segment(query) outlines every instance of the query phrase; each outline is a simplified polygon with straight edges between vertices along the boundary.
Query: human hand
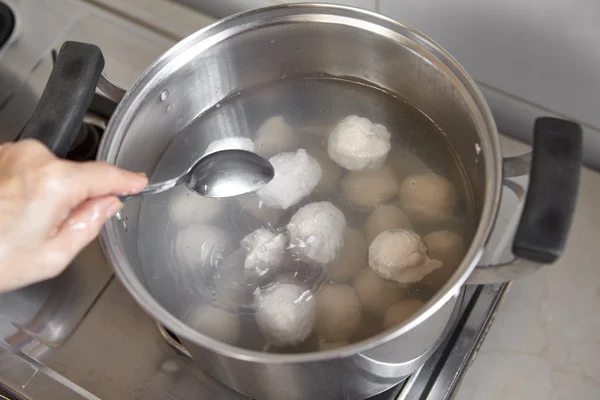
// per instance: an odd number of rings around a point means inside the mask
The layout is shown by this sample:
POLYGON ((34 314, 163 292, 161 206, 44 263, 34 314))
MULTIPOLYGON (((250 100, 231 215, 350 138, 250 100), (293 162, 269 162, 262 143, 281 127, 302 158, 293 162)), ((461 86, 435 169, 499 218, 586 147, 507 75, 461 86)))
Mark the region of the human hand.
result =
POLYGON ((123 205, 115 195, 133 194, 142 190, 149 183, 145 176, 123 170, 104 162, 74 162, 58 159, 40 142, 33 140, 24 140, 16 143, 8 143, 0 146, 0 292, 11 290, 54 277, 61 273, 79 252, 98 235, 105 221, 117 213, 123 205))

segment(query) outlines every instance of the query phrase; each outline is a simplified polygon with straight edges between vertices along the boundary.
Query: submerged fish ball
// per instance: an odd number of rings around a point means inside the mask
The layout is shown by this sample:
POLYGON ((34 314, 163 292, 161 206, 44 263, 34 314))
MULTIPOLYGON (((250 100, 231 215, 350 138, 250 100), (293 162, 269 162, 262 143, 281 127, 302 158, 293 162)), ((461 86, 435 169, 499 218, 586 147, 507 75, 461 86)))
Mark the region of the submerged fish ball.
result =
POLYGON ((295 150, 299 144, 299 138, 295 133, 291 126, 286 122, 282 116, 275 116, 267 120, 257 131, 254 141, 256 153, 266 158, 282 152, 287 152, 295 150))
POLYGON ((342 347, 349 345, 349 341, 344 341, 334 342, 328 341, 322 338, 319 338, 318 346, 318 350, 320 351, 324 351, 336 349, 342 347))
POLYGON ((328 157, 327 153, 324 149, 310 148, 306 150, 311 156, 315 158, 321 167, 322 171, 322 176, 314 192, 325 194, 330 194, 336 190, 343 171, 342 168, 335 163, 328 157))
POLYGON ((216 140, 210 143, 204 153, 203 156, 219 151, 226 150, 244 150, 254 152, 254 144, 251 139, 244 137, 224 137, 216 140))
POLYGON ((257 289, 255 296, 256 319, 259 328, 269 343, 276 346, 291 346, 299 344, 309 336, 313 328, 316 316, 316 305, 314 297, 310 291, 300 286, 289 283, 278 283, 264 290, 257 289))
POLYGON ((207 305, 203 305, 192 311, 184 320, 189 326, 201 333, 212 338, 231 345, 235 345, 240 337, 241 327, 238 317, 234 314, 224 309, 214 307, 207 305))
POLYGON ((290 248, 293 254, 300 259, 307 262, 314 262, 323 265, 333 261, 337 258, 344 243, 344 231, 346 227, 346 221, 343 213, 330 202, 316 202, 305 205, 298 210, 291 219, 287 226, 288 231, 290 238, 290 248))
POLYGON ((393 282, 387 281, 376 275, 371 269, 367 268, 360 272, 354 281, 353 286, 363 309, 368 312, 378 316, 382 316, 388 307, 398 302, 406 296, 406 288, 401 287, 393 282))
POLYGON ((296 204, 301 200, 311 194, 317 185, 322 175, 322 171, 318 162, 303 149, 294 152, 280 153, 270 158, 269 161, 273 166, 275 174, 272 180, 266 185, 257 191, 259 199, 267 206, 282 209, 286 209, 296 204))
POLYGON ((465 254, 466 250, 464 239, 461 236, 454 232, 443 230, 429 233, 422 238, 428 249, 428 254, 431 258, 442 261, 442 266, 428 275, 425 280, 437 286, 442 286, 451 276, 461 262, 465 254))
POLYGON ((352 280, 367 264, 367 243, 362 235, 357 229, 351 228, 346 228, 343 239, 344 243, 339 256, 336 260, 326 265, 327 275, 330 280, 336 282, 346 282, 352 280))
POLYGON ((399 144, 393 143, 391 153, 393 156, 388 157, 385 163, 391 167, 399 181, 403 181, 407 176, 411 175, 427 173, 431 173, 432 170, 419 156, 409 149, 399 144))
POLYGON ((377 206, 369 216, 365 222, 365 231, 367 242, 370 244, 382 231, 393 229, 412 229, 412 226, 408 217, 401 209, 395 206, 387 204, 377 206))
POLYGON ((398 195, 399 204, 402 209, 412 217, 430 222, 441 220, 445 220, 451 217, 457 202, 457 193, 455 188, 449 180, 435 173, 427 173, 418 175, 410 175, 401 183, 398 195))
POLYGON ((369 266, 376 274, 385 279, 392 280, 404 284, 413 283, 419 281, 425 276, 441 266, 441 261, 430 259, 427 255, 427 248, 421 239, 419 235, 412 231, 403 229, 386 230, 381 233, 374 239, 369 248, 369 266))
POLYGON ((371 211, 375 206, 386 202, 394 197, 398 190, 398 183, 394 174, 388 165, 376 170, 358 171, 349 173, 341 180, 340 184, 342 195, 350 204, 360 210, 371 211))
POLYGON ((222 200, 214 198, 210 198, 204 197, 190 190, 184 185, 180 185, 172 190, 169 200, 168 209, 171 220, 179 227, 184 227, 196 223, 205 223, 210 222, 218 218, 225 208, 222 200))
POLYGON ((331 159, 341 166, 349 170, 354 171, 369 169, 375 169, 382 166, 391 148, 390 139, 391 135, 383 125, 373 123, 366 118, 351 115, 343 119, 333 130, 328 139, 328 153, 331 159))
POLYGON ((194 224, 179 232, 175 244, 175 253, 179 261, 191 268, 196 268, 202 266, 216 266, 218 262, 228 255, 232 250, 232 245, 229 237, 224 231, 217 227, 211 225, 201 224, 194 224))
POLYGON ((387 329, 393 326, 398 325, 402 323, 410 317, 425 304, 421 301, 416 299, 408 299, 400 302, 389 307, 386 311, 384 317, 384 327, 387 329))
POLYGON ((246 251, 242 248, 237 248, 222 261, 213 275, 213 283, 214 285, 213 298, 218 304, 230 307, 241 307, 250 306, 252 302, 252 293, 256 288, 258 280, 249 278, 245 275, 244 263, 246 256, 246 251))
POLYGON ((335 342, 346 340, 354 334, 360 323, 362 310, 359 300, 352 286, 344 284, 329 284, 322 287, 316 296, 316 314, 315 331, 324 339, 335 342))

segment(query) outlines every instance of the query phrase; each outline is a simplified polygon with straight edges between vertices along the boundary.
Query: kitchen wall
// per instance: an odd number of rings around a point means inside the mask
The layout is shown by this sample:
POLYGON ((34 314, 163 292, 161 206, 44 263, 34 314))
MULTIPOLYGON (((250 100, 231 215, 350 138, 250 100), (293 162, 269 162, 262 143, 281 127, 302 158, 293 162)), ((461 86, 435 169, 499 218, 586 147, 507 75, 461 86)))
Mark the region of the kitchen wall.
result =
MULTIPOLYGON (((340 0, 335 2, 376 11, 416 28, 431 37, 453 54, 479 83, 490 101, 500 127, 504 132, 523 139, 529 139, 531 127, 536 116, 544 114, 559 115, 574 119, 586 125, 586 158, 600 168, 600 0, 353 0, 340 0)), ((271 0, 176 0, 218 17, 252 8, 288 2, 271 0)))

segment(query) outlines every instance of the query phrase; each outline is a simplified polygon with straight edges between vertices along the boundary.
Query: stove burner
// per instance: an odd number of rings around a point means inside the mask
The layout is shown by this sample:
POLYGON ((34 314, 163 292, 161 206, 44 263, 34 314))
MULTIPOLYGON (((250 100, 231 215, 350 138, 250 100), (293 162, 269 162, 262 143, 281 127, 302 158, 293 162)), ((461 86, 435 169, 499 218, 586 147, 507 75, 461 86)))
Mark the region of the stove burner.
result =
POLYGON ((10 8, 3 2, 0 2, 0 48, 4 45, 11 35, 14 29, 15 21, 14 15, 10 8))
POLYGON ((105 129, 105 122, 93 116, 87 116, 70 150, 66 157, 67 159, 75 161, 83 161, 95 159, 98 149, 101 137, 105 129))

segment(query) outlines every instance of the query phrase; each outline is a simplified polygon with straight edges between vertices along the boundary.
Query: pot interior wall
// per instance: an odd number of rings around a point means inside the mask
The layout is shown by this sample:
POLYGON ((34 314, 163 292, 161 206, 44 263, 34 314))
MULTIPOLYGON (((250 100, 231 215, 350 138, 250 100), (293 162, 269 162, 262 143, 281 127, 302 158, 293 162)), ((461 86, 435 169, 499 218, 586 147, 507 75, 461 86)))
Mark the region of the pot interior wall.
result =
MULTIPOLYGON (((326 76, 345 77, 374 84, 407 100, 426 114, 443 130, 460 157, 473 192, 473 202, 480 207, 484 200, 486 144, 480 154, 476 149, 485 137, 480 135, 490 135, 479 112, 481 105, 463 77, 463 73, 444 62, 448 55, 438 53, 411 30, 377 16, 366 14, 357 20, 355 13, 344 9, 322 11, 317 7, 292 15, 285 9, 274 9, 269 13, 259 14, 251 13, 220 23, 185 40, 160 59, 138 82, 123 101, 108 129, 113 141, 121 146, 109 144, 107 159, 124 168, 146 172, 150 176, 171 141, 195 118, 227 97, 247 88, 285 78, 304 76, 326 76)), ((205 133, 206 140, 201 147, 181 152, 173 162, 173 172, 183 169, 215 139, 225 136, 252 135, 255 124, 248 110, 238 109, 205 133)), ((126 226, 117 222, 120 249, 143 283, 137 250, 139 202, 129 201, 121 214, 126 226)))

